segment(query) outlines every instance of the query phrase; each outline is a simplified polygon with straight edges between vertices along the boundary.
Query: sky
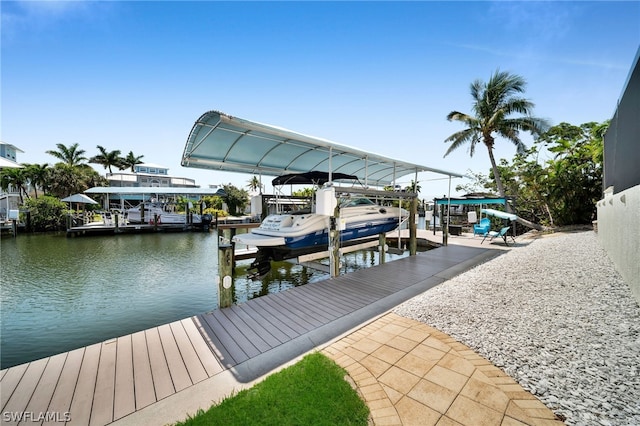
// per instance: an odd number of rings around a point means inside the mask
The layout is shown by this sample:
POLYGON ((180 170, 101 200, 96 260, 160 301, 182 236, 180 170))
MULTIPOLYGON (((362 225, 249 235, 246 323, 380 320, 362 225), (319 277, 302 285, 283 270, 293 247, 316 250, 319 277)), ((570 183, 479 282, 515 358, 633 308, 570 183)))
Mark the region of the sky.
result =
MULTIPOLYGON (((487 81, 496 70, 518 74, 527 81, 525 97, 535 103, 534 116, 548 119, 551 124, 601 122, 612 117, 640 45, 640 1, 450 2, 300 2, 40 1, 1 1, 1 140, 20 148, 18 162, 54 164, 57 160, 45 151, 56 149, 56 144, 79 144, 88 157, 98 154, 96 146, 144 156, 143 161, 168 166, 170 175, 193 178, 200 186, 231 183, 245 189, 252 175, 182 167, 180 163, 190 129, 202 114, 213 109, 248 120, 270 124, 400 160, 456 172, 489 172, 490 164, 485 147, 480 145, 472 158, 464 147, 445 157, 447 137, 463 128, 445 117, 453 109, 472 114, 470 84, 475 80, 487 81)), ((448 193, 448 181, 429 174, 419 174, 420 196, 427 199, 448 193)), ((507 140, 496 141, 495 158, 512 159, 516 148, 507 140)), ((408 186, 414 175, 401 178, 397 184, 408 186)), ((456 178, 452 183, 452 195, 455 185, 470 182, 456 178)), ((104 175, 104 167, 93 165, 104 175)))

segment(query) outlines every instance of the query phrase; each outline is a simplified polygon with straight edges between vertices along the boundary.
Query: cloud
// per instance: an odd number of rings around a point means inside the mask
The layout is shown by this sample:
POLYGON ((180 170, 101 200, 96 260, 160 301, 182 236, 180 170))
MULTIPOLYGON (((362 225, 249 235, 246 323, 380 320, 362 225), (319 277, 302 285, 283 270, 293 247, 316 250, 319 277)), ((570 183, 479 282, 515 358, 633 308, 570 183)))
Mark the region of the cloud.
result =
POLYGON ((495 56, 510 58, 521 61, 526 61, 530 63, 559 64, 581 66, 585 66, 609 70, 628 70, 628 65, 616 63, 594 60, 587 58, 572 58, 565 55, 560 56, 550 55, 541 55, 527 52, 521 49, 517 52, 512 51, 508 49, 501 49, 480 45, 457 43, 448 43, 449 46, 467 50, 485 53, 495 56))
POLYGON ((3 33, 3 42, 11 41, 26 34, 35 35, 45 32, 59 24, 73 19, 86 19, 92 17, 99 11, 103 10, 109 2, 95 2, 80 0, 65 1, 51 0, 32 1, 28 0, 20 0, 11 2, 2 2, 1 13, 3 33))

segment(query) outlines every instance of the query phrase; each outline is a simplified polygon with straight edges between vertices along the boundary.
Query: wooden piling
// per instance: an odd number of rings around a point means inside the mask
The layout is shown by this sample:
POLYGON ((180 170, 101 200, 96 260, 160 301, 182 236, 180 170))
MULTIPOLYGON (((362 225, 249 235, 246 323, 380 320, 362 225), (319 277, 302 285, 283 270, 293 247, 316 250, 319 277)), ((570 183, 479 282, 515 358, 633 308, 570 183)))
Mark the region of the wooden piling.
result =
POLYGON ((387 247, 386 244, 386 234, 384 233, 380 233, 379 236, 379 248, 378 246, 379 252, 379 264, 384 264, 385 262, 385 256, 387 247))
POLYGON ((219 304, 220 308, 230 307, 233 302, 233 246, 230 244, 219 244, 218 249, 218 268, 219 304))
POLYGON ((410 237, 409 248, 410 256, 416 255, 417 251, 417 226, 416 222, 417 208, 417 198, 413 197, 411 200, 410 206, 409 229, 410 237))

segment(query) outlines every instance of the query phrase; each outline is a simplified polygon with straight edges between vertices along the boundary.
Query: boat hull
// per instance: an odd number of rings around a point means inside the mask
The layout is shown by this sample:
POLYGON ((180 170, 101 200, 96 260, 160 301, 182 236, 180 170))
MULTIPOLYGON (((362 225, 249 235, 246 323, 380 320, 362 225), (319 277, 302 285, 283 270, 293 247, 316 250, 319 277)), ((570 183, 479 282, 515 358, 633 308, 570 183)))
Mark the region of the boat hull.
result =
MULTIPOLYGON (((348 223, 345 230, 340 231, 340 241, 345 242, 354 239, 367 237, 391 231, 397 227, 399 223, 398 218, 386 218, 370 221, 364 221, 348 223)), ((307 247, 322 246, 327 246, 329 241, 328 229, 324 229, 302 236, 285 238, 285 245, 292 249, 299 249, 307 247)))
MULTIPOLYGON (((237 235, 232 240, 237 243, 260 248, 273 248, 281 252, 290 251, 298 251, 309 248, 313 251, 328 246, 329 240, 329 216, 314 214, 304 215, 271 215, 265 219, 259 228, 253 229, 250 233, 237 235)), ((356 214, 352 211, 343 218, 344 225, 340 231, 340 239, 341 243, 385 233, 397 228, 402 220, 407 217, 406 211, 395 208, 387 209, 376 208, 375 210, 366 211, 356 214)))

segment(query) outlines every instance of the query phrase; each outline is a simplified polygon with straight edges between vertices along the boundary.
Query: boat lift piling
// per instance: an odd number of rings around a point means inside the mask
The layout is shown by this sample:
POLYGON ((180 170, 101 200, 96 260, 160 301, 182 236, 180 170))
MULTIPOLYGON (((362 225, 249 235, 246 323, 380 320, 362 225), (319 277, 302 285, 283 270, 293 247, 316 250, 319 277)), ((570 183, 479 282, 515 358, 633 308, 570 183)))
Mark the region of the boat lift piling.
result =
POLYGON ((220 308, 225 308, 231 306, 233 303, 233 276, 234 258, 233 253, 234 249, 232 243, 226 243, 218 245, 218 274, 216 278, 218 285, 218 304, 220 308))

